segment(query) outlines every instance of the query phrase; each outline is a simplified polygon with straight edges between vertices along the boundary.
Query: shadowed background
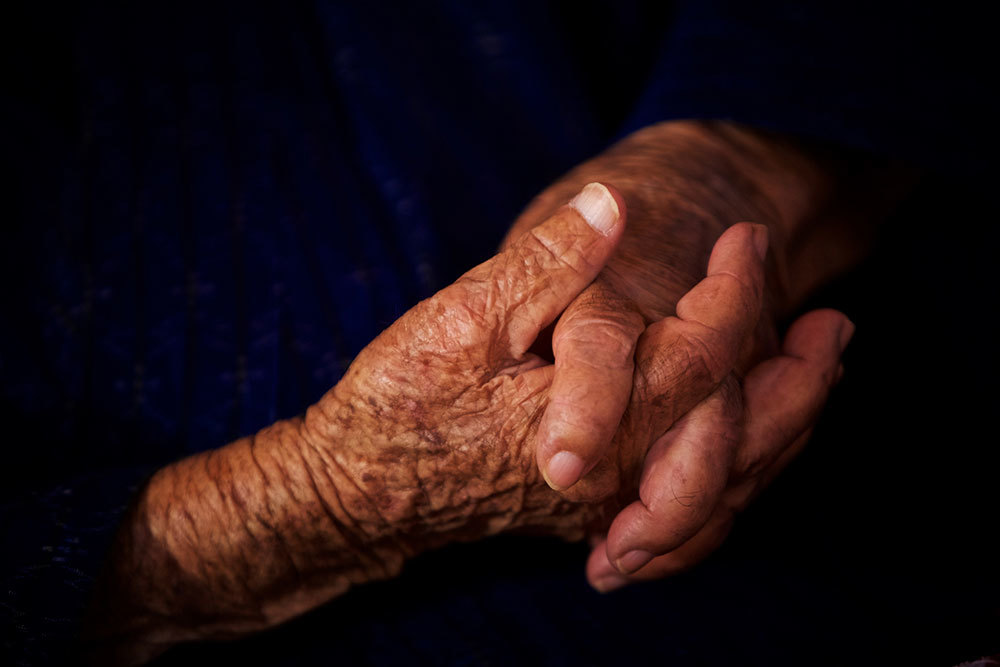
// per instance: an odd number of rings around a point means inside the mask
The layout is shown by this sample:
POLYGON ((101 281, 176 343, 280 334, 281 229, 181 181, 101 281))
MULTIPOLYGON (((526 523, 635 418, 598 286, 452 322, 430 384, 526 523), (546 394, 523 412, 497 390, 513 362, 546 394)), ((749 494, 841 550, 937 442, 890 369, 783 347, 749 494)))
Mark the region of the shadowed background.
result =
POLYGON ((423 556, 396 581, 367 586, 278 630, 233 645, 181 648, 161 663, 231 657, 288 664, 325 664, 335 655, 348 664, 594 664, 651 659, 670 664, 862 664, 886 658, 942 665, 1000 650, 998 580, 989 541, 996 511, 996 438, 990 431, 996 394, 995 203, 988 195, 990 145, 984 139, 997 109, 985 95, 986 48, 971 14, 923 15, 911 8, 812 4, 809 9, 731 3, 493 3, 471 8, 457 1, 422 10, 384 4, 264 6, 249 3, 130 5, 78 8, 15 7, 6 17, 3 157, 10 176, 2 257, 4 327, 0 328, 1 415, 8 436, 3 446, 3 648, 15 665, 50 662, 70 636, 107 542, 132 490, 157 467, 298 413, 335 383, 357 351, 405 310, 490 254, 522 206, 555 177, 633 129, 668 118, 724 118, 913 162, 926 171, 921 185, 883 230, 878 250, 859 270, 817 296, 811 305, 842 308, 859 326, 846 360, 847 373, 805 454, 745 516, 722 551, 690 575, 601 597, 585 586, 583 546, 507 537, 423 556))

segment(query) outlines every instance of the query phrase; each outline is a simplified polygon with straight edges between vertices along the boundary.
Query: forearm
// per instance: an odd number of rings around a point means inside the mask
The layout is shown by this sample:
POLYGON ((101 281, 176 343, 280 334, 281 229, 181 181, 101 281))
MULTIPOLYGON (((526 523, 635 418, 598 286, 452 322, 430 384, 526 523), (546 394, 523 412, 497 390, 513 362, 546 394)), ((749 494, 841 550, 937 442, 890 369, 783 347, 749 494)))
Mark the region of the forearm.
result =
POLYGON ((526 530, 580 539, 585 524, 603 518, 602 508, 579 508, 561 499, 542 482, 529 459, 517 462, 503 478, 490 481, 468 478, 459 485, 420 467, 419 448, 407 449, 404 436, 413 433, 402 413, 381 413, 383 424, 368 423, 352 405, 353 398, 338 402, 333 391, 299 419, 283 421, 218 450, 193 456, 160 470, 139 493, 121 526, 90 616, 88 638, 98 661, 134 665, 181 641, 235 637, 266 629, 326 602, 358 584, 397 575, 405 560, 420 552, 449 542, 473 540, 506 530, 526 530), (400 433, 386 432, 391 423, 400 433), (564 518, 575 511, 573 522, 564 518))
POLYGON ((140 661, 179 641, 240 635, 271 626, 343 592, 353 583, 391 574, 399 565, 389 550, 383 550, 352 519, 350 506, 364 501, 345 492, 338 496, 332 488, 351 489, 351 483, 333 465, 318 467, 307 465, 301 418, 277 423, 252 437, 242 439, 218 450, 193 456, 160 470, 140 492, 122 524, 98 591, 98 601, 91 613, 91 637, 100 651, 116 650, 122 663, 140 661))

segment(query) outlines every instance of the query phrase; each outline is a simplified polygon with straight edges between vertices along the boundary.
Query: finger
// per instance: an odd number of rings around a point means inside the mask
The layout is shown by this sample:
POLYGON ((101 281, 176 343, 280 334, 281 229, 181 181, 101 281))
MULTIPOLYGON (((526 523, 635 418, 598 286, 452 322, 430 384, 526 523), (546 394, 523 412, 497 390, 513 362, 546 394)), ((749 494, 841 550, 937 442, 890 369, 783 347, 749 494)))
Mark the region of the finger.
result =
POLYGON ((528 231, 501 253, 467 273, 448 289, 451 303, 460 303, 491 332, 497 331, 499 355, 519 360, 537 337, 598 274, 617 246, 624 228, 625 208, 623 197, 602 184, 593 182, 584 187, 573 199, 544 222, 528 231))
POLYGON ((586 566, 586 576, 590 584, 598 591, 604 593, 612 591, 632 583, 654 580, 678 574, 692 568, 720 547, 732 529, 734 514, 719 508, 698 533, 676 549, 654 558, 638 570, 628 575, 620 573, 607 557, 607 542, 596 543, 593 547, 586 566))
MULTIPOLYGON (((730 483, 709 523, 729 524, 804 448, 830 392, 842 375, 841 357, 855 330, 853 323, 843 314, 834 310, 825 309, 810 312, 796 320, 785 336, 781 355, 758 365, 744 381, 746 423, 744 439, 738 451, 730 483)), ((706 544, 712 541, 699 533, 689 543, 706 544)), ((701 551, 694 546, 683 554, 687 559, 701 551)), ((689 547, 685 545, 673 553, 681 553, 689 547)))
POLYGON ((574 300, 560 318, 553 334, 555 374, 549 394, 549 401, 538 430, 536 455, 539 467, 549 485, 558 491, 572 486, 604 456, 620 423, 631 393, 636 342, 644 327, 643 318, 635 306, 599 281, 591 285, 574 300))
POLYGON ((677 304, 676 316, 664 318, 649 327, 640 340, 636 358, 637 369, 634 393, 638 401, 655 407, 654 432, 662 433, 679 417, 712 391, 733 368, 748 338, 754 331, 762 306, 765 277, 763 260, 767 250, 768 234, 765 226, 742 223, 729 228, 717 241, 711 255, 706 278, 693 287, 677 304))
POLYGON ((636 581, 654 579, 678 573, 698 563, 720 546, 729 532, 736 515, 746 508, 751 499, 783 469, 805 445, 830 390, 842 373, 840 358, 854 331, 854 325, 840 312, 829 310, 810 312, 795 322, 786 336, 783 346, 783 355, 763 363, 753 370, 744 383, 747 419, 744 439, 737 455, 736 469, 742 476, 724 491, 710 518, 700 530, 684 543, 668 553, 654 558, 641 568, 627 575, 620 573, 607 554, 613 553, 606 543, 596 545, 588 561, 587 578, 600 592, 607 592, 636 581))
POLYGON ((647 455, 639 489, 639 499, 623 509, 613 521, 608 534, 608 556, 620 572, 626 574, 636 571, 656 556, 673 550, 697 533, 707 522, 725 489, 731 464, 739 443, 743 411, 738 383, 731 378, 692 410, 653 445, 647 455))
POLYGON ((781 355, 760 364, 749 373, 744 382, 747 418, 745 437, 737 456, 735 469, 740 477, 758 481, 762 471, 770 467, 784 452, 797 443, 800 450, 806 441, 802 436, 811 430, 841 372, 841 356, 856 328, 846 316, 837 311, 827 309, 809 312, 798 319, 789 330, 783 343, 781 355))

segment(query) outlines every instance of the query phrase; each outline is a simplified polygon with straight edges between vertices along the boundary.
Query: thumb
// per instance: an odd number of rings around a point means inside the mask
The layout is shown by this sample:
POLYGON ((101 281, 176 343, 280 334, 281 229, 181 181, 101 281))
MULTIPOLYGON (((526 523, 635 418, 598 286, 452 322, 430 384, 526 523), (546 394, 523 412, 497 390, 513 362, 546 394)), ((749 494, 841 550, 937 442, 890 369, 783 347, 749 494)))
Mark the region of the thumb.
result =
POLYGON ((615 250, 624 230, 625 206, 622 196, 601 183, 589 183, 569 202, 544 222, 530 230, 499 254, 465 274, 451 288, 465 290, 459 298, 486 320, 499 322, 499 339, 502 343, 497 353, 509 359, 520 359, 534 342, 540 332, 555 320, 577 295, 593 281, 615 250))

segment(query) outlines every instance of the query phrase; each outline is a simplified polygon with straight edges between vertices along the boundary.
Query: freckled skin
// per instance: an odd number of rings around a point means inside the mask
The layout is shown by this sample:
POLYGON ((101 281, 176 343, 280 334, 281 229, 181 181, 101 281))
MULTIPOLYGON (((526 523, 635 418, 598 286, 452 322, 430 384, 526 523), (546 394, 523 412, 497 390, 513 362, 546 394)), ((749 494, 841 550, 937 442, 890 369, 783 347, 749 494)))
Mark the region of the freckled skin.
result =
POLYGON ((532 438, 545 405, 551 368, 526 351, 539 331, 596 275, 619 239, 596 232, 575 210, 565 207, 522 243, 466 274, 457 283, 414 307, 361 352, 341 381, 301 418, 281 422, 221 449, 185 459, 158 472, 143 489, 122 526, 91 617, 90 635, 105 664, 142 662, 178 640, 236 636, 274 625, 340 594, 355 584, 396 575, 408 557, 447 542, 476 539, 505 530, 527 530, 575 539, 608 521, 607 507, 574 503, 559 496, 544 483, 535 467, 532 438))
MULTIPOLYGON (((479 538, 503 529, 540 528, 573 540, 603 525, 613 504, 586 506, 568 502, 550 490, 534 466, 533 437, 546 402, 550 368, 540 367, 521 372, 514 370, 528 358, 495 360, 482 340, 492 335, 479 324, 489 319, 470 310, 469 301, 450 302, 464 292, 444 293, 418 306, 361 353, 340 384, 305 416, 306 431, 319 430, 308 427, 312 421, 332 419, 342 425, 344 415, 353 415, 352 429, 345 429, 336 446, 351 468, 364 470, 356 487, 363 496, 377 499, 374 508, 351 519, 374 534, 385 530, 385 523, 408 526, 401 542, 410 556, 428 543, 479 538), (476 516, 495 517, 490 523, 475 522, 467 532, 462 524, 476 516), (439 521, 445 520, 446 534, 437 536, 439 521), (452 321, 445 315, 454 310, 464 314, 452 321), (419 337, 410 336, 414 328, 423 332, 419 337)), ((476 282, 477 289, 498 277, 476 282)))

